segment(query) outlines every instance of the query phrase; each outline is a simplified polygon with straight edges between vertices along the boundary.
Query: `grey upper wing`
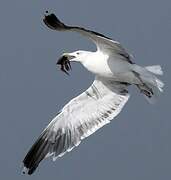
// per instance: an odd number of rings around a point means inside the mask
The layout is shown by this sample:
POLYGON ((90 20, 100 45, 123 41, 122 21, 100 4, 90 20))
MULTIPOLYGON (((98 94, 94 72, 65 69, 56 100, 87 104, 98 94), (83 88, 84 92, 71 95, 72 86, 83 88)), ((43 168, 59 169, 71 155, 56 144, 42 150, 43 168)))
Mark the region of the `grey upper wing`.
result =
POLYGON ((96 44, 98 50, 105 51, 108 53, 116 53, 116 54, 121 56, 130 63, 132 63, 131 58, 131 56, 127 52, 122 46, 119 42, 113 40, 100 33, 83 28, 84 27, 70 26, 66 25, 58 19, 55 15, 56 14, 51 14, 49 15, 45 16, 45 18, 43 20, 46 25, 51 29, 59 31, 73 31, 77 32, 90 39, 96 44))

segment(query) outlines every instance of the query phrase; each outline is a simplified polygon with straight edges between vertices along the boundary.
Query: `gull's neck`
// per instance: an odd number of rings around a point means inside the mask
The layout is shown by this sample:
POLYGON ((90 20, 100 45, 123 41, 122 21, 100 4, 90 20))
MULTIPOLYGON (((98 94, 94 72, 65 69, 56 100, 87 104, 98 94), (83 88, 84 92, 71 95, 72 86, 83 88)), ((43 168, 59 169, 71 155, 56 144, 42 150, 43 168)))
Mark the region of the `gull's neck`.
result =
POLYGON ((84 56, 80 60, 82 61, 80 61, 86 69, 94 74, 99 74, 100 76, 101 72, 103 72, 106 68, 107 70, 108 65, 107 63, 108 55, 101 53, 103 52, 97 51, 95 52, 86 52, 84 56))

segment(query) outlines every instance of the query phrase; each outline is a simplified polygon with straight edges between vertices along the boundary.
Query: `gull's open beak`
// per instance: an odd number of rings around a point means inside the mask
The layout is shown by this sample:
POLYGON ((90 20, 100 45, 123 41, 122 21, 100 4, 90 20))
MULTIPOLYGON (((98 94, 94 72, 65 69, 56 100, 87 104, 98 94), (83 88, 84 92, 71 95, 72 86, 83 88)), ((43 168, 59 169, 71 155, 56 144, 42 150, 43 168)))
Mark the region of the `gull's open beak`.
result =
POLYGON ((71 60, 75 58, 75 56, 67 54, 62 54, 64 55, 60 58, 59 59, 56 64, 59 65, 61 65, 61 70, 67 74, 68 75, 70 74, 67 72, 71 70, 71 66, 70 61, 71 60))

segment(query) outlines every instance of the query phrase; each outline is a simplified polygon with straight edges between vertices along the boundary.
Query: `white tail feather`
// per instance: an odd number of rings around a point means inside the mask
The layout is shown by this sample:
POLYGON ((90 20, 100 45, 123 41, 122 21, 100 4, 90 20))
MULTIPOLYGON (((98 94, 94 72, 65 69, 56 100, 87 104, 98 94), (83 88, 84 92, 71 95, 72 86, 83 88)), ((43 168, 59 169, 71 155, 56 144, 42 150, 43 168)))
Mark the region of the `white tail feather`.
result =
POLYGON ((157 75, 163 75, 163 73, 162 69, 160 65, 154 65, 152 66, 146 66, 145 68, 149 71, 157 75))
POLYGON ((162 87, 163 88, 164 87, 164 83, 160 80, 157 78, 156 79, 156 83, 158 88, 162 93, 163 91, 162 87))

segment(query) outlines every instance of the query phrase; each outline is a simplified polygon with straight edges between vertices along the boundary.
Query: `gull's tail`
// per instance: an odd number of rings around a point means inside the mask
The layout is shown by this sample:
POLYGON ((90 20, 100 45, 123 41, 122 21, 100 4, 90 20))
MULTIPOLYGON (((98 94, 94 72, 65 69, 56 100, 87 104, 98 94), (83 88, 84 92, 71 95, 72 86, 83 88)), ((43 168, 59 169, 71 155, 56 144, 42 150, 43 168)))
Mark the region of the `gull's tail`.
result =
POLYGON ((164 83, 159 79, 155 76, 158 75, 163 75, 163 72, 160 65, 156 65, 144 67, 141 67, 137 65, 134 65, 134 72, 137 78, 139 78, 139 79, 141 83, 137 85, 140 90, 145 96, 145 97, 150 103, 154 103, 161 92, 163 92, 164 83))

